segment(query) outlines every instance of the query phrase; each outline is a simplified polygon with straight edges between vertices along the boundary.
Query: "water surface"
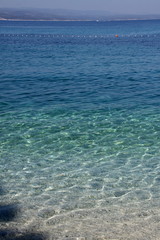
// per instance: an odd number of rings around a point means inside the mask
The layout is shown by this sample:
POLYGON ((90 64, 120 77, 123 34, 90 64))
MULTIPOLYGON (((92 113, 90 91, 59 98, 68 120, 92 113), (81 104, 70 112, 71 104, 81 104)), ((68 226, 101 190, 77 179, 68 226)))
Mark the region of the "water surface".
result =
POLYGON ((160 233, 158 226, 160 219, 159 205, 160 193, 160 129, 159 125, 160 115, 160 72, 159 68, 160 52, 160 20, 152 21, 90 22, 20 22, 0 21, 0 50, 1 54, 0 79, 0 126, 1 130, 0 159, 1 189, 1 203, 12 203, 17 202, 21 205, 22 213, 15 221, 11 221, 9 225, 13 228, 17 227, 21 230, 26 230, 34 228, 48 233, 50 239, 152 239, 158 239, 160 233))

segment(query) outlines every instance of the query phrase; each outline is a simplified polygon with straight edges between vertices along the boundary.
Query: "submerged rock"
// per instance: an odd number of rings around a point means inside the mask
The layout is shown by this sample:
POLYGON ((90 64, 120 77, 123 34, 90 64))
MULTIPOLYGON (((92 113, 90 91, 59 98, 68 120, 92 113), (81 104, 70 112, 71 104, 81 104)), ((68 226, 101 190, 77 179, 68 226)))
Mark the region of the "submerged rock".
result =
POLYGON ((12 221, 17 215, 19 210, 20 210, 17 204, 9 204, 7 205, 1 205, 0 208, 0 221, 12 221))
POLYGON ((43 234, 39 233, 22 233, 6 229, 4 230, 0 230, 0 239, 3 240, 46 240, 46 238, 43 234))

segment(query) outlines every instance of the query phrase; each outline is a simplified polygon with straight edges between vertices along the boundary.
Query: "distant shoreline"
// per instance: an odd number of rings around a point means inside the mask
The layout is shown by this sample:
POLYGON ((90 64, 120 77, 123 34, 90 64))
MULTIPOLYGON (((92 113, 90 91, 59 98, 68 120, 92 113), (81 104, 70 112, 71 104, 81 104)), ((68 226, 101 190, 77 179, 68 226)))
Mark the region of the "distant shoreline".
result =
POLYGON ((151 20, 160 20, 160 14, 126 14, 128 13, 122 14, 117 14, 106 11, 97 11, 87 10, 83 11, 79 10, 55 9, 50 9, 28 8, 24 9, 18 8, 0 8, 0 21, 37 21, 42 22, 40 21, 46 22, 47 21, 54 22, 86 22, 97 22, 118 21, 130 21, 151 20))
POLYGON ((160 20, 160 18, 145 18, 143 19, 139 18, 119 19, 114 19, 98 20, 99 19, 95 20, 85 19, 86 20, 82 19, 68 19, 64 20, 60 19, 47 20, 43 19, 39 19, 35 20, 31 19, 4 19, 0 18, 0 21, 13 21, 18 22, 20 21, 25 22, 29 21, 30 22, 102 22, 119 21, 145 21, 149 20, 147 21, 156 20, 160 20))
POLYGON ((27 19, 28 20, 24 19, 0 19, 0 21, 31 21, 40 22, 38 21, 43 22, 41 21, 50 22, 48 21, 52 22, 55 21, 53 22, 62 21, 68 22, 71 21, 78 21, 76 22, 81 21, 97 21, 95 20, 45 20, 41 19, 37 20, 27 19))

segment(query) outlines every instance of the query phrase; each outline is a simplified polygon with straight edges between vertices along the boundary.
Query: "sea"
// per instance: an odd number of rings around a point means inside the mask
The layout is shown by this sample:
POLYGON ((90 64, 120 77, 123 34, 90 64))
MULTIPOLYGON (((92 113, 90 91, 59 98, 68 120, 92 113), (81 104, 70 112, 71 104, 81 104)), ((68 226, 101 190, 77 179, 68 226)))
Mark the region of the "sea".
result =
POLYGON ((129 21, 0 21, 0 171, 0 238, 4 239, 29 240, 36 239, 65 240, 160 240, 160 234, 160 20, 140 20, 129 21))

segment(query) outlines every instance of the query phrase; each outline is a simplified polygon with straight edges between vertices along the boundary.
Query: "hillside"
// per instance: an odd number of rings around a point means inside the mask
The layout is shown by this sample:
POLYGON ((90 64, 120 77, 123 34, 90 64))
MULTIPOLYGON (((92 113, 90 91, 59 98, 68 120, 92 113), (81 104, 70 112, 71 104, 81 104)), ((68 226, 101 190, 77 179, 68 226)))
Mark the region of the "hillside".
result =
POLYGON ((141 20, 146 19, 160 19, 160 15, 120 15, 114 14, 104 11, 85 11, 71 10, 55 9, 57 10, 49 9, 20 9, 4 8, 0 8, 0 20, 19 20, 26 21, 33 20, 37 21, 41 20, 48 21, 57 21, 55 20, 61 21, 65 21, 69 20, 69 21, 73 20, 78 21, 82 20, 83 21, 93 21, 97 20, 101 21, 114 20, 133 20, 137 19, 141 20))

